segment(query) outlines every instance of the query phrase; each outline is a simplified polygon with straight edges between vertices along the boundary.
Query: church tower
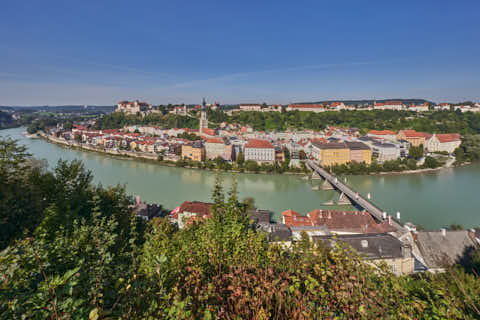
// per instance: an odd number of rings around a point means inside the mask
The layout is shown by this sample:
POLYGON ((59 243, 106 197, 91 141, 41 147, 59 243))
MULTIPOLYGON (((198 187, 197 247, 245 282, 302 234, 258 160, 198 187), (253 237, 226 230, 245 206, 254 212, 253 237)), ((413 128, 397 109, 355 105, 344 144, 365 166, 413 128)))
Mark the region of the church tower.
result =
POLYGON ((206 109, 206 105, 205 98, 204 98, 202 103, 202 107, 200 115, 200 127, 199 125, 200 133, 201 133, 204 128, 208 128, 208 122, 206 109))

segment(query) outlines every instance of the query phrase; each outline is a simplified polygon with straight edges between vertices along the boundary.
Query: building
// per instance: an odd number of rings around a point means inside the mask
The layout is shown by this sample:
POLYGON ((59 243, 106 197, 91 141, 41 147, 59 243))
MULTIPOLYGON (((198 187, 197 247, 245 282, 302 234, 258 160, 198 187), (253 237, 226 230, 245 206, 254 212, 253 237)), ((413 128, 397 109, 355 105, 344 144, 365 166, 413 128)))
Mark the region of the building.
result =
POLYGON ((414 241, 420 252, 423 259, 422 263, 424 263, 429 272, 442 272, 448 267, 457 263, 461 263, 468 253, 476 247, 475 232, 468 230, 450 230, 442 229, 439 231, 419 231, 414 234, 414 241))
POLYGON ((203 99, 202 106, 200 114, 199 129, 200 133, 204 132, 203 131, 203 129, 208 129, 208 122, 206 108, 206 104, 205 99, 203 99))
POLYGON ((334 143, 336 142, 324 143, 312 142, 312 154, 321 166, 330 166, 340 164, 344 164, 350 162, 350 151, 345 143, 334 143))
POLYGON ((376 156, 377 161, 381 163, 387 161, 395 160, 399 158, 401 154, 400 153, 400 148, 399 148, 394 144, 392 143, 374 142, 372 144, 372 154, 375 158, 376 156))
POLYGON ((386 101, 384 102, 374 102, 374 109, 377 110, 400 110, 404 109, 404 105, 403 105, 402 101, 386 101))
POLYGON ((314 209, 306 215, 314 226, 323 226, 327 228, 329 232, 336 234, 358 234, 394 232, 395 228, 390 224, 392 220, 387 220, 383 222, 377 222, 370 213, 363 211, 351 211, 329 210, 314 209))
POLYGON ((426 146, 427 151, 432 152, 447 152, 451 155, 457 147, 458 148, 461 144, 460 134, 456 133, 452 134, 433 134, 426 142, 425 148, 426 146))
POLYGON ((418 132, 414 130, 400 130, 398 134, 397 135, 397 139, 400 140, 404 140, 408 141, 411 145, 412 146, 417 147, 421 145, 425 147, 426 141, 431 135, 426 133, 420 132, 418 132))
POLYGON ((190 159, 194 161, 204 161, 205 159, 205 149, 203 146, 201 141, 197 141, 192 144, 186 144, 182 145, 181 153, 182 159, 190 159))
POLYGON ((317 113, 326 111, 326 109, 324 105, 320 104, 291 104, 287 106, 286 111, 296 111, 294 110, 303 111, 308 111, 317 113))
POLYGON ((243 111, 261 111, 261 107, 262 108, 260 104, 240 104, 239 107, 240 110, 243 111))
POLYGON ((170 214, 169 218, 174 221, 178 223, 179 228, 182 228, 196 220, 206 219, 211 217, 211 211, 212 203, 208 203, 196 201, 191 202, 189 201, 185 201, 178 207, 173 210, 170 214))
POLYGON ((411 104, 409 109, 410 111, 419 112, 425 112, 429 110, 429 106, 427 102, 424 103, 420 105, 411 104))
POLYGON ((138 113, 145 112, 152 109, 152 105, 145 102, 141 102, 137 100, 133 101, 122 101, 117 104, 117 109, 116 107, 115 112, 122 112, 128 114, 135 115, 138 113))
POLYGON ((265 140, 257 139, 249 139, 247 143, 245 144, 244 149, 245 160, 252 160, 260 163, 264 162, 269 163, 274 163, 275 159, 275 149, 273 145, 269 141, 265 140))
POLYGON ((370 130, 367 134, 368 137, 372 137, 382 139, 393 141, 396 140, 396 134, 394 131, 388 130, 370 130))
POLYGON ((350 161, 354 161, 360 163, 364 162, 365 164, 370 165, 372 161, 372 150, 365 144, 361 142, 355 141, 354 142, 346 141, 345 143, 349 149, 350 151, 350 161))
POLYGON ((334 249, 339 243, 346 247, 347 251, 352 250, 366 261, 377 264, 380 263, 386 263, 394 274, 399 275, 409 274, 413 273, 414 269, 415 260, 412 254, 412 249, 410 245, 402 243, 401 241, 389 234, 363 234, 359 235, 348 235, 326 236, 313 236, 313 242, 320 243, 328 249, 334 249))
POLYGON ((215 159, 218 157, 222 158, 229 161, 232 160, 232 146, 225 143, 223 139, 219 138, 209 138, 204 142, 206 157, 208 159, 215 159))

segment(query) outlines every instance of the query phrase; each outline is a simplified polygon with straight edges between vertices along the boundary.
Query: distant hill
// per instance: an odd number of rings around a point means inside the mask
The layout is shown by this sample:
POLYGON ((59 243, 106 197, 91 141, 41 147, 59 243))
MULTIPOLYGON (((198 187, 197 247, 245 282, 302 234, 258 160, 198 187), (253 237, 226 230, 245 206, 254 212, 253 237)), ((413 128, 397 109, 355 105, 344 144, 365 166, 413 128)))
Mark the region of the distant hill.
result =
POLYGON ((342 102, 346 105, 353 105, 360 104, 358 105, 367 104, 373 104, 374 101, 378 102, 395 101, 402 101, 403 104, 422 104, 426 102, 430 104, 434 102, 423 99, 412 99, 396 98, 392 98, 392 99, 360 100, 327 100, 311 102, 295 102, 298 104, 328 104, 334 102, 342 102))
POLYGON ((0 106, 0 110, 11 111, 38 112, 36 111, 55 112, 86 112, 84 111, 91 112, 99 112, 106 113, 113 112, 116 106, 95 106, 65 105, 63 106, 0 106))

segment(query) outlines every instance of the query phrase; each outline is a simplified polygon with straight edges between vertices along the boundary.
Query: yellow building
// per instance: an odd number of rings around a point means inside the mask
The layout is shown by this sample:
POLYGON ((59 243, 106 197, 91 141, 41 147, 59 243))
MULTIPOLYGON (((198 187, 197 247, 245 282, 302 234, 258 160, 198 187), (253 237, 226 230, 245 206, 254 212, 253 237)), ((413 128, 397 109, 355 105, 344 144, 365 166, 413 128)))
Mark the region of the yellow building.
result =
POLYGON ((431 136, 432 135, 421 132, 418 132, 414 130, 400 130, 398 134, 397 135, 397 140, 405 140, 409 142, 412 146, 417 147, 421 145, 425 146, 427 138, 428 140, 431 136))
POLYGON ((320 166, 330 166, 340 164, 344 164, 350 162, 350 150, 345 143, 318 143, 314 142, 312 145, 313 153, 319 162, 320 166))
POLYGON ((202 143, 195 143, 192 145, 182 145, 182 154, 181 152, 182 159, 190 159, 196 161, 204 161, 205 159, 205 148, 200 144, 202 143))

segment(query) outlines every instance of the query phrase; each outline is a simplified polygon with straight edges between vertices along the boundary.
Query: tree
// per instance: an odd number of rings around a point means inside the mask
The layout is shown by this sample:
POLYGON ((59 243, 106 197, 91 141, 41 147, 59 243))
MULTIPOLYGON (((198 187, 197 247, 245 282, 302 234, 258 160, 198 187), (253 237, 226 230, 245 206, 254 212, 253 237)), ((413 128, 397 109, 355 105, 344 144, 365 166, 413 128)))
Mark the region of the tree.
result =
POLYGON ((424 150, 423 145, 417 146, 415 146, 411 145, 409 151, 409 156, 412 158, 416 159, 420 159, 424 154, 424 150))
POLYGON ((435 158, 428 156, 425 159, 424 167, 425 166, 427 168, 436 168, 440 165, 438 161, 435 158))

